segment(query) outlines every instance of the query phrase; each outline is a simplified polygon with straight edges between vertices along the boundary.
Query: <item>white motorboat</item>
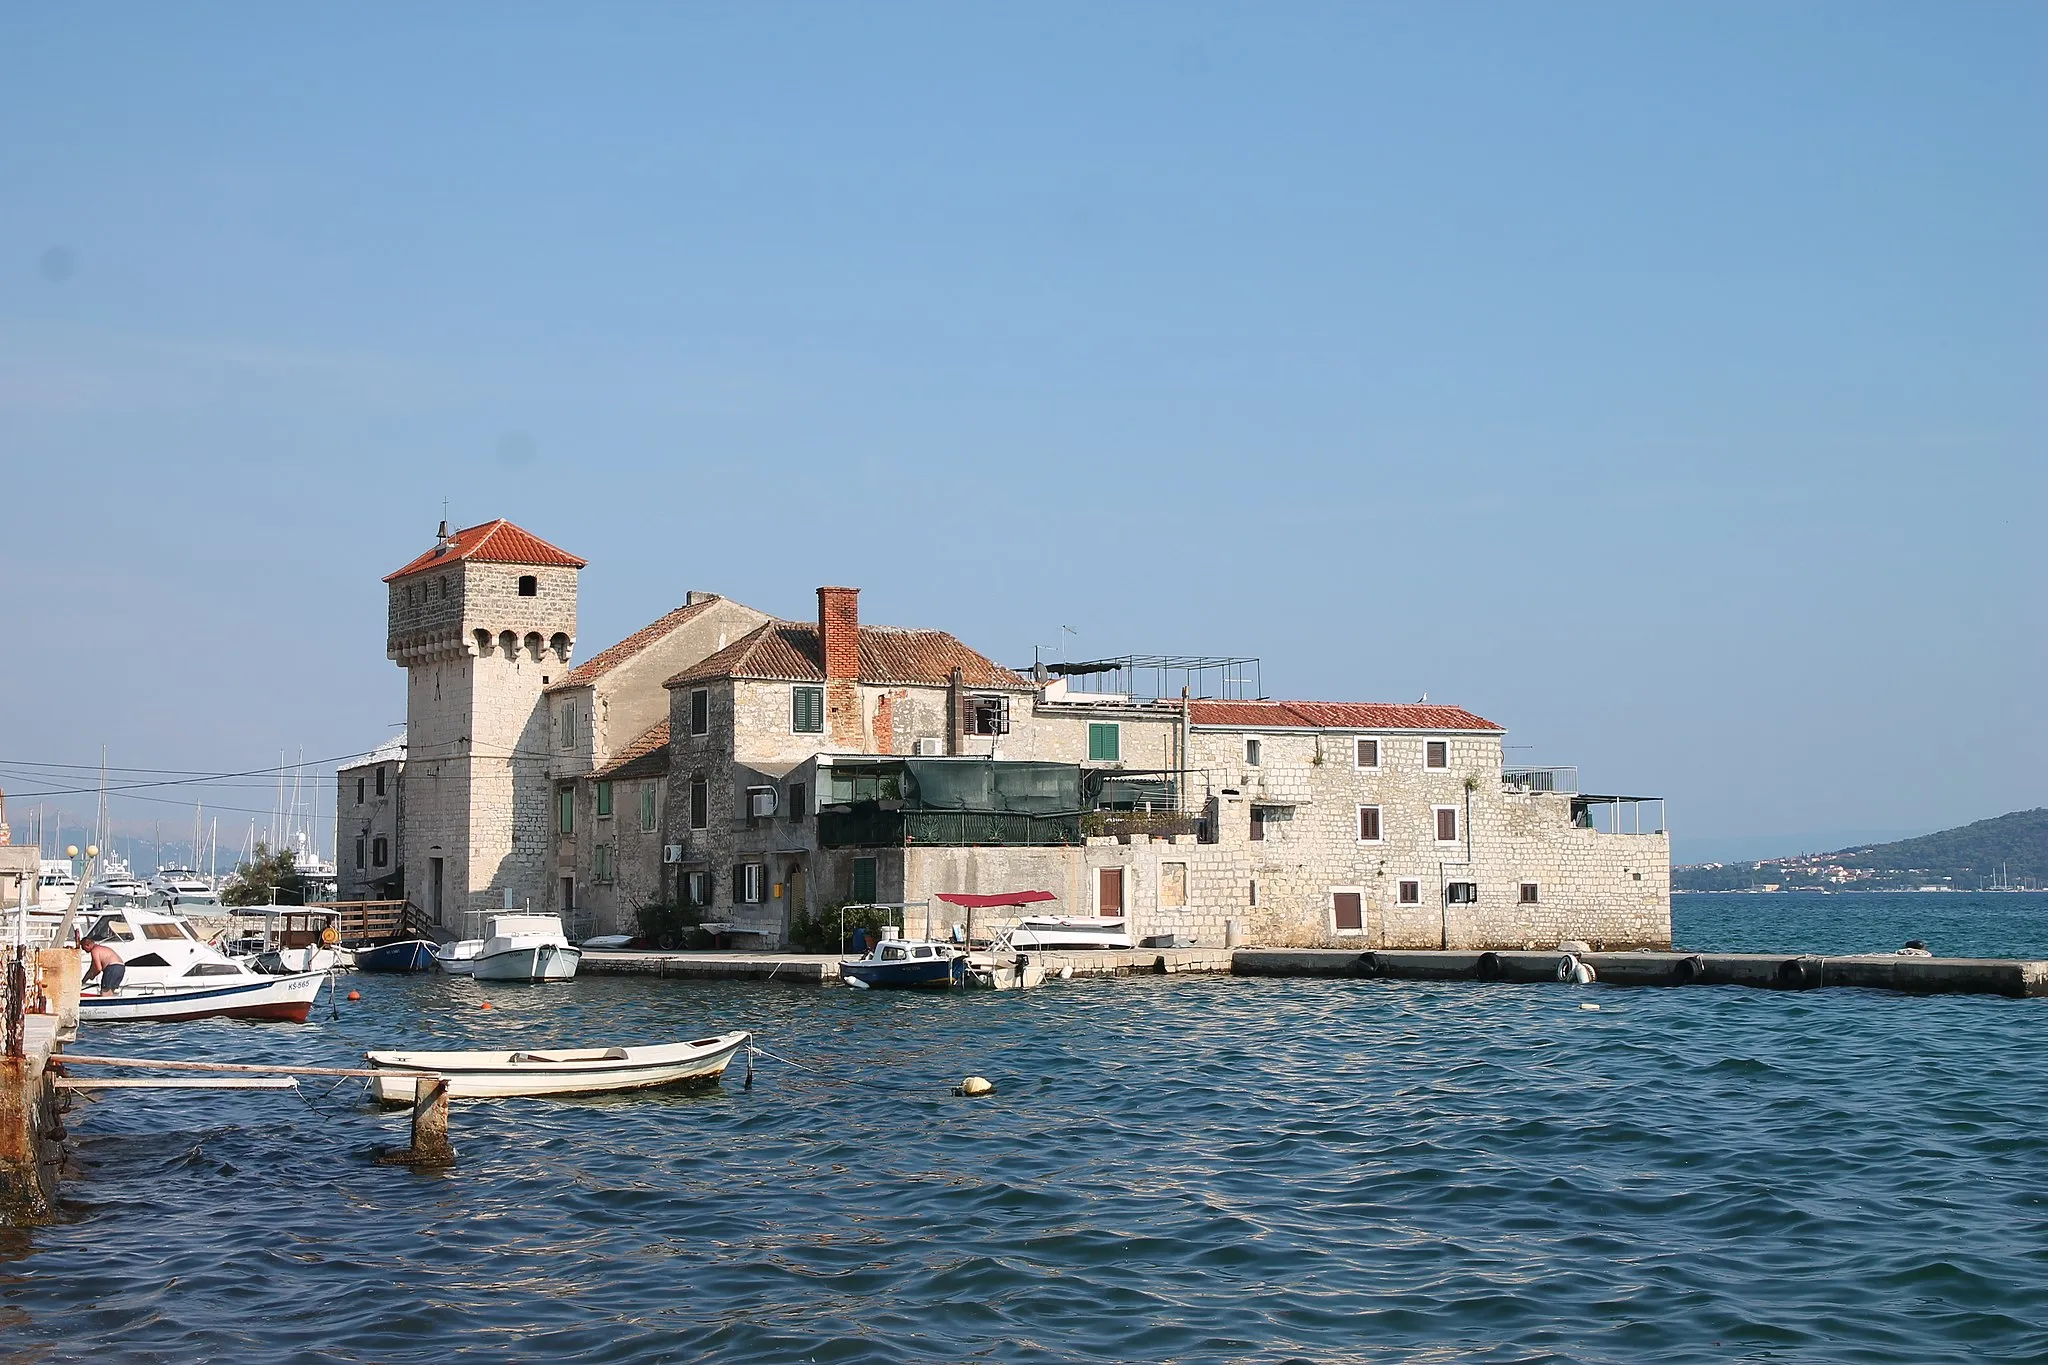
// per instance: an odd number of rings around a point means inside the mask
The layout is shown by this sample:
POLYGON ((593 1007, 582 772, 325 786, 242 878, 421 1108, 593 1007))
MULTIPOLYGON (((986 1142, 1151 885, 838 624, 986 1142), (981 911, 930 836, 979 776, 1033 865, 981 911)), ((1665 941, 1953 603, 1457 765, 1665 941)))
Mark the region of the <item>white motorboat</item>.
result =
POLYGON ((61 914, 67 909, 80 883, 69 859, 41 859, 40 864, 37 907, 46 912, 61 914))
POLYGON ((435 966, 444 972, 457 975, 471 975, 477 956, 483 948, 484 939, 467 939, 450 942, 440 946, 435 955, 435 966))
POLYGON ((490 916, 482 945, 473 957, 470 975, 479 980, 533 982, 572 979, 580 963, 581 950, 567 942, 560 917, 552 914, 509 913, 490 916))
POLYGON ((212 884, 194 870, 174 867, 159 868, 149 879, 150 893, 148 904, 200 913, 213 913, 221 907, 220 897, 212 884))
POLYGON ((752 1035, 742 1031, 687 1042, 653 1046, 505 1051, 410 1052, 374 1051, 365 1054, 370 1067, 379 1073, 371 1082, 379 1101, 404 1105, 415 1101, 419 1074, 430 1073, 446 1078, 451 1099, 583 1094, 642 1088, 693 1081, 715 1082, 752 1035))
POLYGON ((1046 978, 1046 965, 1043 955, 1038 953, 994 950, 969 952, 965 958, 963 984, 969 988, 1003 990, 1032 988, 1041 985, 1046 978))
POLYGON ((268 905, 242 908, 235 913, 253 918, 260 934, 260 946, 243 960, 256 971, 276 975, 309 972, 325 972, 352 965, 352 957, 339 948, 339 913, 328 909, 299 906, 268 905))
POLYGON ((110 945, 127 969, 121 984, 110 994, 88 984, 81 994, 79 1016, 82 1021, 153 1021, 219 1017, 305 1021, 327 975, 317 972, 276 975, 263 973, 226 956, 200 939, 184 919, 152 908, 132 907, 100 914, 83 937, 110 945))
POLYGON ((152 889, 149 884, 133 875, 125 861, 110 855, 102 861, 99 873, 88 889, 87 901, 97 907, 143 906, 151 899, 152 889))
POLYGON ((1123 916, 1025 916, 1009 934, 1010 945, 1019 949, 1060 950, 1101 948, 1130 949, 1133 945, 1128 928, 1128 918, 1123 916))

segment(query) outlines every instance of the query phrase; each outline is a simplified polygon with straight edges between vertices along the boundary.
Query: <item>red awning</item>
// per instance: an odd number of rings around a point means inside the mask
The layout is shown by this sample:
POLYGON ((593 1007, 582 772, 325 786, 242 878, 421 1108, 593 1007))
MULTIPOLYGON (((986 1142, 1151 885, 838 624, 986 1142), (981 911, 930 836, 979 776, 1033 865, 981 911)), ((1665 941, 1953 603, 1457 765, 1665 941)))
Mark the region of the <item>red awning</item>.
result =
POLYGON ((938 893, 936 898, 947 903, 967 908, 992 908, 1024 905, 1057 899, 1056 894, 1046 891, 1028 890, 1017 892, 992 894, 938 893))

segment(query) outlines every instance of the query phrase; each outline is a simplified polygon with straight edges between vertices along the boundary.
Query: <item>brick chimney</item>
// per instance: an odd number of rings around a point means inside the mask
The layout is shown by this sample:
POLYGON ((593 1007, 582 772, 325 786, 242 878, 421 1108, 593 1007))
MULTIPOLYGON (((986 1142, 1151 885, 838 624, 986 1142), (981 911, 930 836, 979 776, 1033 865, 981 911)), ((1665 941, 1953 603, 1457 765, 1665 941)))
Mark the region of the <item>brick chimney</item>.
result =
POLYGON ((819 587, 818 592, 818 626, 823 658, 824 673, 827 680, 856 680, 859 674, 858 625, 858 588, 838 587, 819 587))

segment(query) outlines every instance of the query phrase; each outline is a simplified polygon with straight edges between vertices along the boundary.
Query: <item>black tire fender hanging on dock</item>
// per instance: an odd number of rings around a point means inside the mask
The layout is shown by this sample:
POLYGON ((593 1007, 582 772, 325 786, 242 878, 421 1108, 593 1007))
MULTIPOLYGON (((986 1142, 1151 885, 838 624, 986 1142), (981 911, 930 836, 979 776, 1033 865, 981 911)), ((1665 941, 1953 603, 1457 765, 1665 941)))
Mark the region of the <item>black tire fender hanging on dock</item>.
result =
POLYGON ((1353 966, 1354 975, 1365 978, 1374 978, 1380 975, 1380 965, 1376 952, 1367 951, 1359 954, 1353 966))
POLYGON ((1474 975, 1476 979, 1487 981, 1499 980, 1502 974, 1502 963, 1499 954, 1493 951, 1481 953, 1474 967, 1474 975))
POLYGON ((1675 965, 1674 974, 1681 984, 1699 983, 1707 975, 1708 963, 1704 956, 1696 954, 1684 958, 1675 965))
POLYGON ((1777 982, 1781 987, 1789 989, 1806 989, 1819 983, 1818 963, 1802 957, 1784 960, 1777 970, 1777 982))

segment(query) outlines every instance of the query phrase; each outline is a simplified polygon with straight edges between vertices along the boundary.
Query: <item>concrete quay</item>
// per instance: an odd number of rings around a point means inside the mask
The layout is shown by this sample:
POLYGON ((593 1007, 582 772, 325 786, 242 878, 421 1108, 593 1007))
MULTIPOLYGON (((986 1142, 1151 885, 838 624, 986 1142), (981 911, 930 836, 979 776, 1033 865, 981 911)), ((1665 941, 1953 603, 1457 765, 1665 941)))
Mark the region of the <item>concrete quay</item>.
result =
MULTIPOLYGON (((1617 986, 1735 985, 1795 991, 1825 987, 1856 987, 1918 993, 1977 993, 2013 997, 2048 996, 2048 960, 1919 957, 1893 954, 1846 955, 1670 952, 1579 953, 1595 970, 1600 983, 1617 986)), ((1536 982, 1557 980, 1560 952, 1307 949, 1236 949, 1230 970, 1244 976, 1373 978, 1402 980, 1536 982)))
MULTIPOLYGON (((840 980, 838 955, 733 951, 589 950, 584 952, 579 972, 591 975, 643 975, 711 980, 777 981, 801 985, 833 984, 840 980)), ((1218 948, 1141 949, 1040 952, 1051 977, 1070 967, 1074 976, 1117 976, 1198 972, 1229 973, 1234 950, 1218 948)))
POLYGON ((40 983, 44 1013, 30 1010, 10 993, 1 1005, 20 1032, 20 1050, 0 1052, 0 1227, 20 1227, 46 1221, 54 1216, 63 1137, 62 1106, 51 1065, 59 1047, 75 1037, 81 960, 76 952, 46 949, 34 956, 34 980, 40 983))

